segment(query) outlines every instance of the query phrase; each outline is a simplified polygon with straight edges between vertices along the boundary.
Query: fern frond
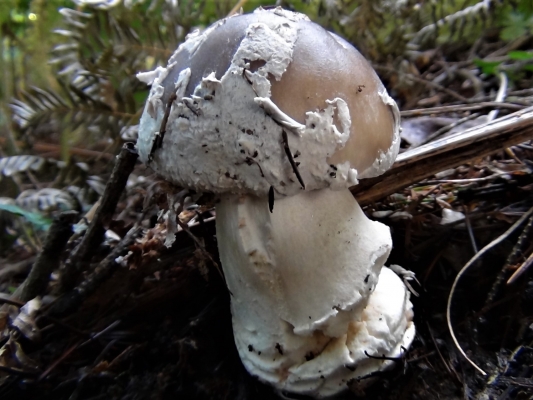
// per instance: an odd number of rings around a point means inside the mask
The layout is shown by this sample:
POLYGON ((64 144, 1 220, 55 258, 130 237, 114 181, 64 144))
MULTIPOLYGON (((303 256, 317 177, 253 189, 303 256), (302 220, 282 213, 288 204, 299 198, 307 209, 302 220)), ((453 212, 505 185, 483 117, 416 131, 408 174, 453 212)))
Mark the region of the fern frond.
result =
POLYGON ((29 211, 17 205, 14 199, 5 197, 0 197, 0 250, 5 250, 5 240, 7 239, 12 242, 25 230, 20 229, 20 224, 15 224, 16 216, 21 217, 39 230, 44 231, 48 230, 52 221, 47 217, 35 212, 29 211), (15 232, 18 230, 22 232, 15 232), (10 236, 11 238, 5 237, 10 236))
POLYGON ((42 212, 48 214, 50 214, 56 211, 78 210, 79 208, 76 199, 71 196, 67 191, 51 188, 44 188, 46 189, 34 190, 26 190, 19 194, 19 195, 15 200, 16 205, 30 212, 42 212))
POLYGON ((193 26, 197 26, 204 17, 202 13, 208 2, 204 0, 158 1, 145 2, 137 1, 88 1, 78 0, 79 9, 64 8, 60 10, 64 24, 53 31, 63 38, 53 49, 50 63, 57 72, 60 89, 48 90, 33 88, 21 93, 12 103, 13 118, 28 137, 38 134, 51 136, 56 141, 61 140, 62 146, 94 143, 104 135, 115 140, 120 140, 120 133, 138 122, 143 104, 148 94, 148 88, 134 77, 136 73, 166 63, 169 57, 193 26))
POLYGON ((15 174, 30 171, 39 171, 46 164, 47 160, 41 157, 30 155, 22 155, 18 156, 15 156, 0 158, 0 181, 3 176, 9 177, 15 174))
POLYGON ((499 1, 489 0, 483 0, 476 3, 454 12, 424 27, 414 34, 414 35, 408 44, 412 47, 419 44, 429 37, 429 36, 437 34, 440 28, 446 26, 450 27, 451 35, 458 30, 456 29, 458 25, 462 26, 461 31, 464 31, 465 24, 472 23, 478 23, 477 18, 485 19, 489 17, 491 10, 495 5, 500 3, 499 1))
POLYGON ((88 211, 94 204, 103 194, 105 187, 105 183, 101 177, 95 176, 89 176, 85 182, 85 186, 79 186, 71 185, 64 189, 71 195, 71 196, 77 200, 80 205, 83 212, 88 211))
MULTIPOLYGON (((65 8, 61 10, 65 20, 65 27, 55 31, 68 41, 53 48, 54 58, 52 62, 57 65, 62 75, 75 77, 87 73, 105 76, 111 72, 115 75, 127 68, 133 72, 146 69, 146 57, 152 57, 154 63, 165 62, 183 37, 177 35, 178 27, 180 23, 179 18, 167 21, 161 16, 154 18, 154 12, 149 19, 138 13, 138 6, 130 10, 122 5, 113 9, 108 8, 92 9, 90 13, 77 13, 65 8)), ((188 2, 180 2, 182 7, 185 7, 188 2)), ((196 14, 192 13, 188 18, 194 18, 196 14)))
POLYGON ((82 128, 88 131, 110 132, 112 137, 117 138, 122 128, 129 125, 130 121, 134 118, 136 110, 132 110, 124 112, 113 108, 108 104, 97 98, 90 96, 83 90, 71 84, 69 85, 63 84, 61 93, 32 87, 29 91, 22 93, 21 99, 15 100, 11 105, 14 121, 25 131, 30 130, 46 123, 53 122, 52 128, 57 127, 62 130, 75 131, 82 128))
POLYGON ((375 62, 379 62, 405 56, 407 51, 433 45, 437 42, 471 42, 482 33, 485 26, 498 15, 498 10, 513 4, 513 0, 471 0, 455 1, 435 0, 423 2, 380 0, 346 0, 342 1, 316 0, 311 3, 317 4, 317 15, 313 17, 322 24, 335 30, 359 48, 364 54, 375 62))
POLYGON ((107 10, 116 6, 120 4, 121 0, 73 0, 76 5, 82 6, 86 6, 86 5, 99 9, 103 10, 107 10))
POLYGON ((106 183, 101 177, 93 175, 94 176, 89 176, 86 183, 92 190, 100 196, 102 196, 104 192, 106 184, 106 183))

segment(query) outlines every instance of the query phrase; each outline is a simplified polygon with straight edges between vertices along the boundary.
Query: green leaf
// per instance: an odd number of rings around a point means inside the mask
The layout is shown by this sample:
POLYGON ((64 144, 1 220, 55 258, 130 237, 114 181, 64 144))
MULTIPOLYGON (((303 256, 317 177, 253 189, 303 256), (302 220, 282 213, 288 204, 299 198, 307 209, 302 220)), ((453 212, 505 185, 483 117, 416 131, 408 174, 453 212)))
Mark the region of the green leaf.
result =
POLYGON ((517 25, 511 25, 506 27, 501 31, 500 35, 501 39, 507 41, 511 41, 516 39, 524 35, 527 31, 523 26, 517 25))
POLYGON ((507 17, 504 23, 504 27, 500 34, 500 38, 504 40, 509 41, 514 40, 526 34, 528 30, 532 28, 532 21, 530 17, 520 12, 511 12, 507 17))
POLYGON ((138 104, 140 108, 145 102, 148 96, 149 92, 149 90, 142 90, 144 91, 139 91, 133 94, 134 99, 136 103, 137 104, 138 104))
POLYGON ((480 59, 476 59, 475 61, 474 59, 474 64, 480 68, 484 74, 490 75, 494 75, 497 73, 499 64, 502 64, 502 61, 487 61, 480 59))
POLYGON ((44 231, 48 230, 52 222, 52 220, 37 213, 27 211, 16 205, 10 204, 0 204, 0 210, 6 211, 15 215, 21 216, 37 228, 44 231))
POLYGON ((529 60, 533 59, 533 52, 529 51, 512 51, 508 53, 508 57, 512 60, 529 60))

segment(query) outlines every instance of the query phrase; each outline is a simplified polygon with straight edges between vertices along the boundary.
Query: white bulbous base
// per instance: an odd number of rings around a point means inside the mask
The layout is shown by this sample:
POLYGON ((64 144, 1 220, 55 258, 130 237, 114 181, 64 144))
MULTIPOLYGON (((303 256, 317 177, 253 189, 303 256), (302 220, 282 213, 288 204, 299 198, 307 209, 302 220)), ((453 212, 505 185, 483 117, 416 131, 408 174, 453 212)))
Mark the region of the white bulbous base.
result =
POLYGON ((349 382, 390 366, 391 361, 372 358, 366 355, 396 357, 413 341, 415 329, 412 320, 412 307, 405 285, 390 269, 382 267, 392 247, 389 229, 384 225, 367 219, 349 190, 333 191, 325 189, 276 200, 273 213, 269 213, 267 200, 249 196, 225 196, 217 207, 217 235, 221 260, 231 297, 235 341, 243 364, 251 374, 281 390, 319 397, 331 396, 347 388, 349 382))

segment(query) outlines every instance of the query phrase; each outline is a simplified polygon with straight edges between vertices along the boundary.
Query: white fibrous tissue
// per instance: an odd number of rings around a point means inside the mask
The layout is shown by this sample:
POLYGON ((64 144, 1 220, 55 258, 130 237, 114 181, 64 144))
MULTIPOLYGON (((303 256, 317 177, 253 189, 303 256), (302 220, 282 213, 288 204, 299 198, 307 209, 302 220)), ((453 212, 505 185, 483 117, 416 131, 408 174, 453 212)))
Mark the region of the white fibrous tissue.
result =
MULTIPOLYGON (((298 167, 306 190, 349 187, 357 183, 361 173, 343 162, 333 166, 326 160, 346 144, 353 118, 346 102, 343 98, 325 99, 325 108, 309 110, 304 125, 295 121, 276 106, 270 99, 271 79, 279 80, 292 60, 294 44, 298 37, 298 22, 304 19, 300 14, 278 11, 285 18, 285 23, 253 23, 249 25, 226 71, 218 80, 214 74, 206 74, 199 82, 189 97, 183 95, 190 74, 180 75, 181 81, 176 82, 177 99, 173 102, 166 126, 162 149, 155 151, 149 165, 167 179, 180 185, 201 191, 243 193, 266 195, 272 186, 277 197, 296 194, 303 189, 287 157, 282 138, 282 130, 286 132, 290 151, 297 156, 298 167), (259 63, 259 67, 251 68, 252 63, 259 63)), ((194 34, 189 45, 185 42, 171 58, 171 62, 166 68, 158 67, 155 71, 137 75, 144 82, 153 84, 140 125, 138 147, 141 160, 148 162, 155 138, 159 134, 166 106, 162 101, 163 93, 161 83, 172 68, 176 68, 176 61, 183 52, 194 53, 211 32, 223 23, 219 22, 202 33, 194 34)), ((399 141, 397 137, 389 151, 383 154, 371 169, 380 171, 391 165, 398 151, 399 141)), ((384 101, 390 99, 384 95, 384 101)))
POLYGON ((277 200, 273 214, 265 207, 265 201, 257 197, 226 195, 217 207, 217 236, 227 284, 230 290, 235 342, 241 358, 248 371, 281 390, 318 397, 330 396, 348 388, 350 382, 391 367, 392 361, 378 358, 384 355, 388 358, 400 357, 413 340, 415 331, 409 294, 401 279, 388 268, 382 268, 392 247, 389 229, 385 225, 368 219, 347 189, 335 191, 323 189, 277 200))

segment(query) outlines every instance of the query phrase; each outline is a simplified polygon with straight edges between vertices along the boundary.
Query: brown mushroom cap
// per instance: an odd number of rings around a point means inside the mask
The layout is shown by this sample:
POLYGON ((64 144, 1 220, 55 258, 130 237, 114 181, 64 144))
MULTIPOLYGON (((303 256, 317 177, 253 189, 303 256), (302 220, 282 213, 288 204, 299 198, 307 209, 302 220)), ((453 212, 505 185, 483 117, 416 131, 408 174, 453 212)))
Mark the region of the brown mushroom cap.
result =
POLYGON ((335 164, 349 161, 352 167, 361 172, 370 167, 379 155, 379 151, 386 153, 391 146, 394 136, 394 117, 389 106, 385 104, 378 92, 384 92, 385 90, 379 78, 365 58, 350 44, 338 36, 327 31, 314 23, 301 21, 301 30, 295 45, 292 60, 280 81, 272 80, 272 100, 279 108, 294 119, 301 123, 305 122, 305 113, 326 107, 325 100, 340 97, 348 104, 352 121, 350 137, 345 145, 329 158, 328 162, 335 164))
POLYGON ((352 45, 309 20, 305 15, 278 9, 272 10, 258 10, 254 13, 227 18, 214 24, 201 33, 193 33, 179 47, 169 60, 168 65, 140 75, 140 80, 153 85, 140 124, 137 145, 141 159, 163 176, 177 184, 203 191, 242 193, 264 195, 273 190, 277 196, 293 196, 302 189, 315 190, 328 187, 339 189, 356 184, 358 179, 380 175, 392 165, 399 149, 399 124, 398 109, 370 65, 352 45))
POLYGON ((185 96, 191 96, 197 86, 203 78, 214 72, 217 79, 221 79, 228 69, 233 57, 245 35, 247 29, 250 24, 257 23, 280 24, 284 23, 285 19, 271 12, 257 12, 250 14, 236 15, 221 21, 205 39, 191 57, 191 53, 186 49, 177 52, 169 59, 169 64, 176 62, 176 66, 172 69, 162 83, 166 91, 162 99, 164 105, 174 90, 174 83, 177 79, 180 72, 187 68, 191 68, 191 77, 185 92, 185 96))
MULTIPOLYGON (((320 110, 327 106, 326 100, 332 100, 337 97, 343 99, 348 105, 352 122, 350 138, 345 145, 329 158, 328 163, 333 164, 348 162, 360 173, 370 167, 381 153, 386 153, 391 146, 394 136, 394 117, 390 108, 383 100, 378 92, 386 92, 379 78, 365 58, 348 42, 311 21, 300 20, 298 24, 298 35, 294 48, 293 59, 279 81, 271 77, 272 100, 282 111, 298 122, 305 124, 306 112, 320 110)), ((191 57, 186 49, 175 54, 168 63, 178 62, 161 84, 166 88, 162 100, 165 105, 174 88, 174 83, 182 70, 191 67, 191 78, 185 92, 185 96, 190 96, 203 77, 214 71, 218 80, 226 72, 248 26, 254 23, 281 24, 285 22, 284 18, 272 12, 257 12, 229 18, 215 28, 191 57)), ((260 67, 261 62, 252 62, 251 69, 260 67)))

